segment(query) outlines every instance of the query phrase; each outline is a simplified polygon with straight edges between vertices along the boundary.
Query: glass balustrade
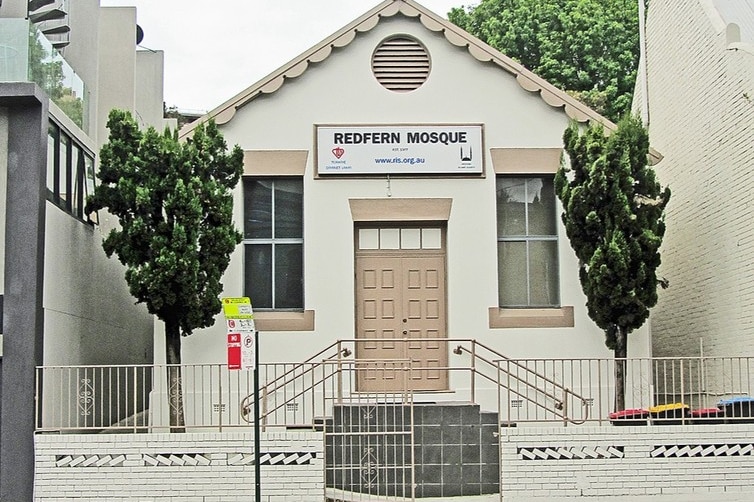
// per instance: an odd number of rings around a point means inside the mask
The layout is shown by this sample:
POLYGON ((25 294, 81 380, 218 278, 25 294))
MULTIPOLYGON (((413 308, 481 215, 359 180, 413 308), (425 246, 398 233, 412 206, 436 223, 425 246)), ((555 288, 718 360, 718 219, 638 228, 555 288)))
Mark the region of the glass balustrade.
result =
POLYGON ((84 131, 88 133, 88 97, 84 82, 43 34, 27 19, 0 19, 0 82, 35 82, 46 92, 49 97, 68 117, 84 131))

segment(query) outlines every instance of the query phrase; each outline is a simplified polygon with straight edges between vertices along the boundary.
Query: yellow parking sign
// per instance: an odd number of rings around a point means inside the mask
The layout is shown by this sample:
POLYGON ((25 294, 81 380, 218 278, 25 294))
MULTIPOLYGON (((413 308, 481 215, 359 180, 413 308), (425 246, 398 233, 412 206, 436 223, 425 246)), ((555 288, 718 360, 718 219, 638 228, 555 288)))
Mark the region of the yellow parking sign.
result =
POLYGON ((253 313, 250 300, 248 297, 227 297, 222 299, 223 312, 227 320, 228 319, 253 319, 253 313))

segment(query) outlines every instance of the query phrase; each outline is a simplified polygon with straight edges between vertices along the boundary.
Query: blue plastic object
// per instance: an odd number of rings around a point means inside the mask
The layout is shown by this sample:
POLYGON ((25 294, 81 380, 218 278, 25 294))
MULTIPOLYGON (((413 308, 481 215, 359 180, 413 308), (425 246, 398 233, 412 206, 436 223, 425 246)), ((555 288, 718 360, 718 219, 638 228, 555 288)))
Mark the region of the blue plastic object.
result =
POLYGON ((754 397, 744 396, 740 396, 731 398, 723 400, 718 403, 718 407, 723 407, 738 404, 750 403, 754 403, 754 397))
MULTIPOLYGON (((749 418, 754 417, 754 397, 746 396, 739 396, 722 400, 718 404, 718 408, 724 411, 725 417, 736 418, 744 417, 749 418)), ((745 420, 744 422, 749 422, 749 420, 745 420)))

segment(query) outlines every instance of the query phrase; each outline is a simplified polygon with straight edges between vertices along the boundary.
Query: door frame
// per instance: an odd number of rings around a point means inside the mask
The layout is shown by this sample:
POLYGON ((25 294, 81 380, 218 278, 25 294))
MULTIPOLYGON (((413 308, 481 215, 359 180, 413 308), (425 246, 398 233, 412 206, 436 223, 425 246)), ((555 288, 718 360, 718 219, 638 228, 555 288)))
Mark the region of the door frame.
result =
MULTIPOLYGON (((363 338, 359 337, 360 330, 359 305, 361 287, 363 280, 360 276, 359 261, 363 258, 440 258, 442 270, 442 290, 440 294, 442 302, 442 317, 441 321, 443 332, 438 338, 448 339, 448 320, 447 247, 446 243, 447 233, 446 221, 417 222, 399 221, 401 222, 391 221, 387 222, 364 222, 354 225, 354 327, 355 351, 354 356, 358 362, 362 351, 359 347, 363 338), (381 248, 360 249, 360 230, 381 230, 388 229, 439 229, 439 247, 425 248, 397 248, 379 249, 381 248)), ((449 356, 449 342, 445 342, 441 371, 445 374, 440 379, 445 382, 443 388, 431 389, 417 389, 404 385, 400 388, 407 388, 412 392, 446 392, 450 391, 449 356)), ((411 350, 407 341, 401 351, 405 361, 407 352, 411 350)), ((405 284, 402 291, 406 291, 405 284)), ((402 304, 401 309, 406 307, 402 304)))

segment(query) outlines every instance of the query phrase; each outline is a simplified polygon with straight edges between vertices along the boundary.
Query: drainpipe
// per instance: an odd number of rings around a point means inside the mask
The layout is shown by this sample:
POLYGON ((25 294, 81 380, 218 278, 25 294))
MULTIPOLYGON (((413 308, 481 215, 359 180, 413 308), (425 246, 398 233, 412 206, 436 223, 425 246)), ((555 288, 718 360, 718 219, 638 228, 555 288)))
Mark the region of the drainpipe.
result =
POLYGON ((649 127, 649 113, 648 78, 647 74, 648 70, 646 44, 646 23, 645 0, 638 0, 639 33, 640 51, 640 57, 639 66, 637 74, 639 81, 642 98, 640 114, 642 122, 647 130, 649 127))

